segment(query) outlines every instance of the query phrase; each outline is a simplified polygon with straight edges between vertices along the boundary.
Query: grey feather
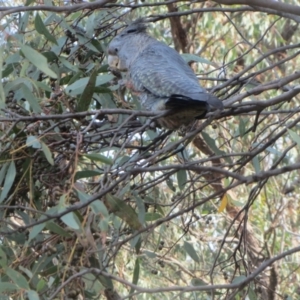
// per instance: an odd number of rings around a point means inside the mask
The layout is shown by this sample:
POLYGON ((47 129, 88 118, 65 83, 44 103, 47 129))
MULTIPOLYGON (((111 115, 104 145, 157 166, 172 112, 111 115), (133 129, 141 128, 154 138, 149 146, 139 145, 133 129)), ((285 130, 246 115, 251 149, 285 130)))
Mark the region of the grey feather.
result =
POLYGON ((108 52, 110 56, 118 57, 118 66, 127 72, 127 80, 138 95, 143 107, 150 110, 158 110, 171 109, 174 118, 171 117, 171 125, 166 122, 159 122, 165 127, 173 129, 180 127, 183 124, 187 124, 194 119, 203 117, 207 111, 218 109, 223 110, 223 103, 218 98, 211 94, 201 87, 197 78, 193 71, 177 51, 165 44, 153 38, 147 34, 145 25, 141 20, 137 20, 126 28, 112 40, 109 45, 108 52))

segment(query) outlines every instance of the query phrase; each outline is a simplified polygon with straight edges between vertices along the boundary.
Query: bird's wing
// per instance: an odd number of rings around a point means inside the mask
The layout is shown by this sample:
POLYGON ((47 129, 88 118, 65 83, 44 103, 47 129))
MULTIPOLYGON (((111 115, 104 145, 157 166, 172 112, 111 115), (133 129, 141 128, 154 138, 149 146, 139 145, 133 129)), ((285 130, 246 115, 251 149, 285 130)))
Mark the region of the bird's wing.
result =
POLYGON ((143 91, 145 90, 159 97, 169 97, 175 94, 188 96, 189 93, 195 94, 199 94, 196 100, 200 100, 204 101, 208 100, 209 95, 199 84, 195 75, 188 65, 184 62, 178 53, 173 49, 164 44, 156 43, 155 45, 147 47, 137 57, 130 68, 130 76, 137 91, 143 91))
POLYGON ((169 98, 169 101, 165 103, 166 106, 175 105, 182 101, 182 105, 197 105, 204 106, 204 103, 197 103, 197 101, 206 102, 208 105, 207 109, 223 109, 223 103, 215 96, 206 92, 206 90, 201 87, 197 78, 193 71, 183 59, 176 51, 165 44, 157 41, 156 41, 151 45, 147 46, 143 51, 136 56, 136 58, 130 68, 130 74, 133 85, 136 91, 151 93, 159 98, 169 98), (169 97, 175 95, 177 96, 171 98, 169 97))

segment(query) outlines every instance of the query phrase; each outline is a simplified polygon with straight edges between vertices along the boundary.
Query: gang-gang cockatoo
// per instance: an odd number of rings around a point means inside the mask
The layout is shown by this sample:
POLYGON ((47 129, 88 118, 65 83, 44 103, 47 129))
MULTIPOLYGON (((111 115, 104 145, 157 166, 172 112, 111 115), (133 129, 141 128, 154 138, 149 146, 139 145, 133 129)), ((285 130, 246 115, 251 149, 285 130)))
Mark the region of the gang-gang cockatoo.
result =
POLYGON ((126 72, 126 86, 130 88, 138 97, 142 105, 145 109, 155 111, 170 110, 170 113, 158 120, 159 124, 168 129, 177 129, 182 125, 186 125, 197 119, 204 117, 207 112, 213 110, 223 110, 223 104, 218 98, 211 94, 201 87, 197 78, 193 71, 190 67, 177 51, 147 34, 146 26, 142 19, 138 19, 113 38, 108 47, 108 62, 110 67, 126 72))

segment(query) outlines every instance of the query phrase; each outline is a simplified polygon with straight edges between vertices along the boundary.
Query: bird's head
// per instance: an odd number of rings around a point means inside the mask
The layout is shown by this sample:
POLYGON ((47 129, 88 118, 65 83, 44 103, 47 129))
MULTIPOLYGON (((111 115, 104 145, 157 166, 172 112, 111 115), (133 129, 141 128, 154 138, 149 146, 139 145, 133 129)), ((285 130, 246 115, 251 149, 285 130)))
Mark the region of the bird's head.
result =
POLYGON ((111 68, 116 68, 122 71, 127 70, 130 64, 141 50, 143 46, 143 41, 145 37, 149 37, 146 31, 147 27, 142 18, 137 20, 133 22, 124 29, 117 35, 112 39, 108 46, 107 53, 108 51, 108 63, 111 68))

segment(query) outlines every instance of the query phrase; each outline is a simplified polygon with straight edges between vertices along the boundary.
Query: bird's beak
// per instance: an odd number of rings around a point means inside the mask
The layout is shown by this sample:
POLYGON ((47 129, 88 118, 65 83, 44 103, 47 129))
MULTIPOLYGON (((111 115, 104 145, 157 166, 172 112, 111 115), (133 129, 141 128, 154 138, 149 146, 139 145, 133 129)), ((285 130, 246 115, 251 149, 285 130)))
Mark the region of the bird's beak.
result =
POLYGON ((118 69, 119 60, 118 56, 112 55, 108 55, 108 63, 109 67, 113 68, 117 68, 118 69))
POLYGON ((108 55, 108 64, 111 69, 116 69, 122 72, 126 72, 127 71, 127 67, 125 63, 125 61, 120 60, 118 56, 114 55, 108 55))

